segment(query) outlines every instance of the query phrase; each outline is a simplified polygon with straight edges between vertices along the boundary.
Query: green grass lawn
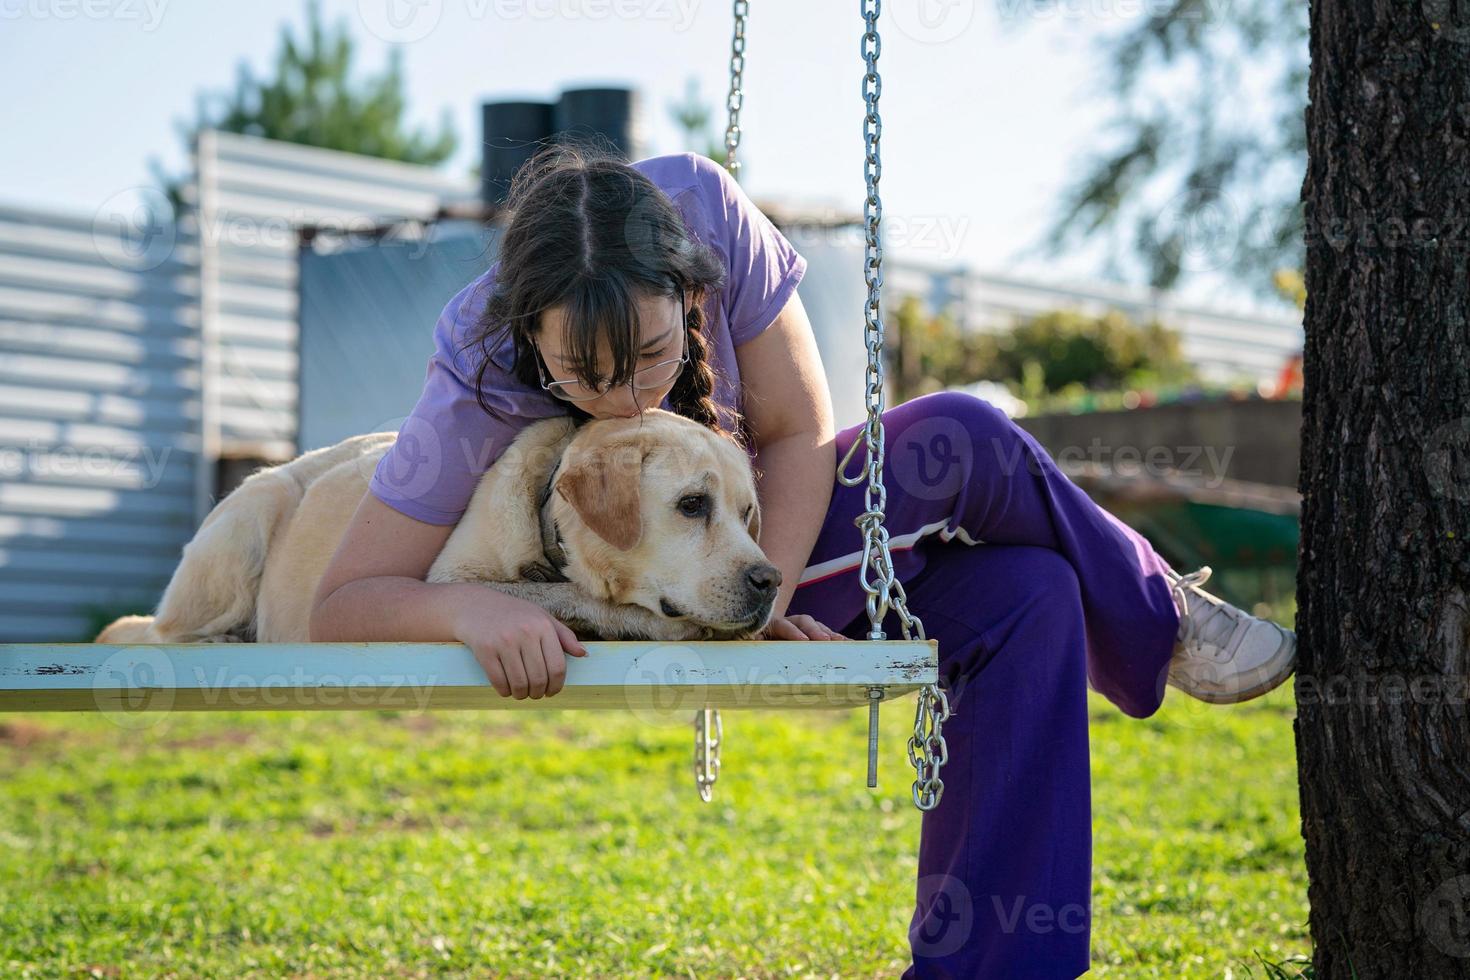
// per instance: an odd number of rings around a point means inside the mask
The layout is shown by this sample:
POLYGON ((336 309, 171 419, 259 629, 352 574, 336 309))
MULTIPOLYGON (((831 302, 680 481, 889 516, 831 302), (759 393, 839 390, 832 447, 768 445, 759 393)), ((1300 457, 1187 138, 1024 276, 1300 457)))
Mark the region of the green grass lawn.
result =
MULTIPOLYGON (((712 804, 700 803, 692 785, 692 731, 684 714, 666 723, 602 712, 145 715, 121 718, 58 715, 0 716, 0 976, 544 976, 895 977, 905 968, 919 829, 903 747, 913 719, 913 696, 884 708, 879 790, 866 788, 866 713, 725 712, 724 766, 712 804)), ((1256 976, 1309 950, 1289 695, 1279 692, 1252 705, 1213 709, 1176 696, 1154 720, 1134 721, 1093 697, 1094 828, 1094 975, 1115 977, 1256 976)))

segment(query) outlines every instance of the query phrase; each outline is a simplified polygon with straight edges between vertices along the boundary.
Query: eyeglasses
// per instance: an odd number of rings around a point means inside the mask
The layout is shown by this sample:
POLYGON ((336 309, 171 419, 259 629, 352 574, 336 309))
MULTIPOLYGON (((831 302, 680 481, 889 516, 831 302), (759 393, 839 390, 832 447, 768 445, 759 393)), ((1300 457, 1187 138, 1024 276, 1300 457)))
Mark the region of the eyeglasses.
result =
MULTIPOLYGON (((667 384, 678 376, 688 360, 687 315, 685 311, 684 290, 678 289, 681 314, 679 322, 682 347, 681 357, 665 360, 635 371, 630 380, 631 387, 639 391, 656 389, 667 384)), ((604 396, 611 386, 605 385, 600 389, 592 389, 575 380, 567 381, 550 381, 539 347, 532 340, 532 346, 536 350, 538 371, 541 378, 541 387, 559 399, 571 402, 589 401, 604 396)))

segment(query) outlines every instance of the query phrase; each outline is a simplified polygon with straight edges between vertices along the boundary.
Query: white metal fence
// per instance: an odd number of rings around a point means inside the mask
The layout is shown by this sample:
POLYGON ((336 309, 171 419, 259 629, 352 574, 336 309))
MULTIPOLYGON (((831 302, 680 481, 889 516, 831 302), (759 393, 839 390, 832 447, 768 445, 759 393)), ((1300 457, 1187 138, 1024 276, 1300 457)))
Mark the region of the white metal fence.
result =
POLYGON ((890 311, 896 299, 908 293, 921 299, 932 312, 948 311, 962 329, 977 331, 1003 330, 1018 319, 1067 307, 1094 314, 1114 308, 1141 322, 1153 319, 1181 333, 1182 352, 1207 378, 1225 380, 1242 377, 1272 381, 1291 356, 1300 352, 1304 338, 1300 314, 1241 313, 1186 304, 1158 291, 1098 282, 1075 284, 1049 283, 891 259, 885 283, 890 311))

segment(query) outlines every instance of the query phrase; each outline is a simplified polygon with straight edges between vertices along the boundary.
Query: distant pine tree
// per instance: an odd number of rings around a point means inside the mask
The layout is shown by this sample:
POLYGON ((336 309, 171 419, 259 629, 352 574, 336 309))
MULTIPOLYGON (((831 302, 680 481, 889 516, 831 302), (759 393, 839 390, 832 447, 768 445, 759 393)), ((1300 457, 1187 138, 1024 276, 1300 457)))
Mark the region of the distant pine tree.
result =
MULTIPOLYGON (((1000 0, 1003 17, 1019 21, 1028 15, 1050 25, 1063 17, 1093 31, 1103 58, 1097 86, 1109 98, 1109 114, 1091 151, 1069 167, 1070 180, 1058 199, 1052 224, 1038 250, 1055 255, 1081 243, 1097 244, 1108 275, 1170 289, 1194 272, 1231 273, 1262 298, 1273 294, 1270 275, 1279 268, 1301 269, 1304 219, 1299 194, 1306 158, 1307 4, 1297 0, 1155 0, 1121 7, 1117 13, 1084 20, 1068 12, 1090 6, 1068 4, 1064 0, 1000 0), (1122 7, 1143 11, 1130 17, 1122 7)), ((1426 22, 1433 8, 1452 6, 1450 0, 1424 0, 1426 22)))
MULTIPOLYGON (((345 20, 326 28, 317 0, 309 0, 305 39, 298 39, 289 25, 282 27, 280 46, 269 77, 259 77, 244 61, 239 65, 234 92, 199 94, 195 121, 179 124, 180 135, 189 149, 200 130, 214 129, 417 164, 434 165, 444 161, 455 152, 458 141, 446 112, 436 133, 409 127, 406 121, 406 98, 400 51, 394 50, 383 74, 357 79, 353 71, 355 45, 345 20)), ((181 179, 164 174, 155 161, 153 167, 161 182, 175 200, 181 179)))

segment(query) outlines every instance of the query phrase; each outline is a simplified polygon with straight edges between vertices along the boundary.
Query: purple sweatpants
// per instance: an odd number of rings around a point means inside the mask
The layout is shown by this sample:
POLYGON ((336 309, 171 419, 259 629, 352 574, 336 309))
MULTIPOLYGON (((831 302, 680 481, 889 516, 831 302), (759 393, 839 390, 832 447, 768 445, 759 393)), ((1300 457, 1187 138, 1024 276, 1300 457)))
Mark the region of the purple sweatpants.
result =
MULTIPOLYGON (((1089 969, 1091 824, 1086 682, 1131 716, 1144 717, 1158 709, 1179 620, 1160 558, 1144 538, 1097 505, 1059 470, 1044 448, 994 406, 967 393, 941 392, 918 398, 886 411, 885 511, 895 571, 929 637, 938 641, 940 679, 954 713, 943 729, 950 757, 940 773, 946 787, 939 807, 922 815, 916 905, 908 932, 914 961, 904 978, 1074 978, 1089 969)), ((805 613, 855 639, 867 635, 868 622, 858 574, 863 544, 854 519, 865 509, 864 488, 836 484, 831 505, 788 613, 805 613)), ((855 425, 836 436, 839 460, 862 431, 855 425)), ((902 636, 892 612, 884 623, 890 639, 902 636)), ((861 447, 847 472, 861 465, 861 447)))

